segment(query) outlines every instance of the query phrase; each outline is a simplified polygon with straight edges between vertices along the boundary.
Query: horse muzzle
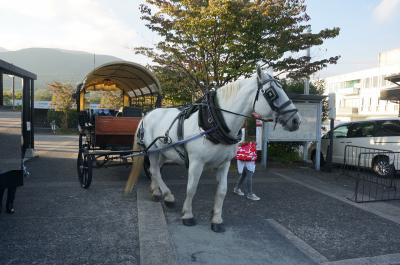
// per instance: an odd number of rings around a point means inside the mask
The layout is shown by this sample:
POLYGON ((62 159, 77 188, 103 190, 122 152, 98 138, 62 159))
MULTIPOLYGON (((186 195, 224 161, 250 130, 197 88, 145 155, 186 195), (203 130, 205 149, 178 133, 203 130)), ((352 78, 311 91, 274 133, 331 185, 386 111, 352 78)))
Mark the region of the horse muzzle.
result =
POLYGON ((296 114, 292 116, 292 117, 287 120, 286 121, 284 117, 280 117, 278 121, 283 127, 286 130, 291 131, 295 131, 299 129, 301 123, 301 119, 299 114, 296 113, 296 114))

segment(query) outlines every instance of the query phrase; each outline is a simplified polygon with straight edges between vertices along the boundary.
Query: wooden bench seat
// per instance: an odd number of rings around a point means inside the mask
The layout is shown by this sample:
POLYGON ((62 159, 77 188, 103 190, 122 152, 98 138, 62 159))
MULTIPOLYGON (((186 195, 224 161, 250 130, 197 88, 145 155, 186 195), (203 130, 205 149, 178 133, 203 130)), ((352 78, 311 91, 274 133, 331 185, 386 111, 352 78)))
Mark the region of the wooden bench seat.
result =
POLYGON ((102 116, 96 116, 95 121, 95 145, 104 148, 110 148, 114 146, 124 146, 131 147, 133 146, 134 136, 138 125, 142 117, 124 117, 102 116))

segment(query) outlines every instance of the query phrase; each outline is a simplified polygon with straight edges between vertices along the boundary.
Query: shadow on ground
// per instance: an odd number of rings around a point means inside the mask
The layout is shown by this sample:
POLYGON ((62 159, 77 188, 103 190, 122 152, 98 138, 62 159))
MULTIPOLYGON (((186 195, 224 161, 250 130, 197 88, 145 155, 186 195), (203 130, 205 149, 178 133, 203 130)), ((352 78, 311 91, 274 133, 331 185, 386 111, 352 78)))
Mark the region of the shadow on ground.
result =
MULTIPOLYGON (((26 163, 32 176, 25 179, 25 185, 18 189, 15 203, 16 213, 11 216, 1 212, 0 219, 0 264, 139 264, 139 246, 137 220, 136 191, 128 195, 124 195, 122 191, 130 168, 114 168, 94 171, 95 176, 91 187, 87 190, 82 189, 79 185, 76 173, 76 154, 71 154, 67 152, 56 155, 53 150, 49 149, 44 152, 39 152, 39 157, 26 163)), ((38 149, 45 149, 46 145, 40 146, 40 142, 38 149)))

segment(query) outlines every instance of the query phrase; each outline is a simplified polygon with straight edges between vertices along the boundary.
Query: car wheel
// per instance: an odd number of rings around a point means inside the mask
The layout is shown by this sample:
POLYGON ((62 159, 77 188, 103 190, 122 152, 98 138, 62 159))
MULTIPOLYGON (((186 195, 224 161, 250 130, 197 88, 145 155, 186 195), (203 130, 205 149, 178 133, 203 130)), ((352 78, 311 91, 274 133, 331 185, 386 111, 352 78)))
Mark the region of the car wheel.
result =
POLYGON ((392 175, 394 172, 394 167, 393 165, 389 163, 389 158, 386 156, 378 156, 374 158, 372 166, 372 170, 380 177, 382 177, 386 178, 392 176, 392 175))

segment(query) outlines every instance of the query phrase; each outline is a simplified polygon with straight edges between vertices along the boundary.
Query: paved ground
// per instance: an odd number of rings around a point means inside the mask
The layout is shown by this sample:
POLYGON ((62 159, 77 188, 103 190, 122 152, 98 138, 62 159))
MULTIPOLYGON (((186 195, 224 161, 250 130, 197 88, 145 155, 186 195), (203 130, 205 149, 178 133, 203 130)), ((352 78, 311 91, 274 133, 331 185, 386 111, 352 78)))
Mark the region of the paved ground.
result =
MULTIPOLYGON (((224 206, 224 218, 228 231, 223 235, 212 233, 209 228, 210 211, 212 207, 215 188, 215 180, 209 173, 202 177, 194 202, 194 211, 199 225, 193 228, 181 225, 180 212, 184 198, 183 196, 185 189, 184 170, 171 166, 164 170, 171 188, 177 199, 177 209, 165 209, 170 231, 174 240, 180 264, 312 264, 316 261, 321 262, 328 262, 366 257, 380 256, 400 252, 400 224, 386 219, 368 211, 347 203, 348 199, 339 200, 280 176, 290 176, 299 181, 316 174, 310 169, 288 169, 276 168, 266 171, 259 168, 256 174, 254 188, 262 200, 258 202, 252 202, 228 192, 224 206), (281 236, 286 232, 293 233, 294 240, 281 236), (303 246, 307 255, 298 250, 299 246, 293 243, 300 240, 300 250, 303 246), (282 229, 280 234, 276 226, 271 226, 271 220, 282 229)), ((342 182, 333 178, 325 182, 325 187, 338 187, 349 185, 350 181, 342 182)), ((231 191, 236 173, 231 170, 229 190, 231 191)), ((400 212, 400 208, 395 207, 396 211, 400 212)), ((387 264, 385 263, 369 263, 373 264, 387 264)), ((326 174, 321 174, 326 178, 326 174)))
POLYGON ((258 202, 252 202, 231 193, 236 176, 235 169, 231 170, 229 178, 229 190, 224 207, 224 218, 227 230, 224 234, 213 233, 210 229, 210 219, 215 189, 215 179, 212 172, 207 172, 203 175, 194 202, 194 212, 199 225, 187 228, 181 224, 180 213, 186 187, 186 174, 183 168, 176 166, 168 166, 164 168, 165 180, 177 197, 177 205, 174 209, 162 208, 160 203, 150 201, 146 179, 142 178, 136 194, 123 195, 122 191, 129 169, 124 167, 95 170, 93 183, 89 190, 84 190, 79 187, 76 175, 76 136, 37 135, 36 149, 39 156, 26 163, 32 175, 25 180, 25 186, 18 190, 15 204, 16 212, 13 216, 0 213, 0 264, 177 264, 280 264, 314 264, 337 265, 380 264, 400 264, 400 202, 357 204, 345 198, 351 196, 353 181, 338 174, 318 173, 308 168, 274 167, 266 171, 259 166, 255 176, 254 190, 262 199, 258 202))
POLYGON ((36 145, 38 157, 26 163, 31 173, 30 177, 25 179, 25 185, 18 189, 15 203, 16 213, 11 216, 4 213, 0 213, 0 264, 139 264, 139 252, 137 218, 136 194, 123 195, 122 190, 129 170, 125 168, 104 169, 94 171, 95 177, 89 190, 84 190, 79 186, 76 174, 76 164, 77 136, 48 136, 38 135, 36 145))

